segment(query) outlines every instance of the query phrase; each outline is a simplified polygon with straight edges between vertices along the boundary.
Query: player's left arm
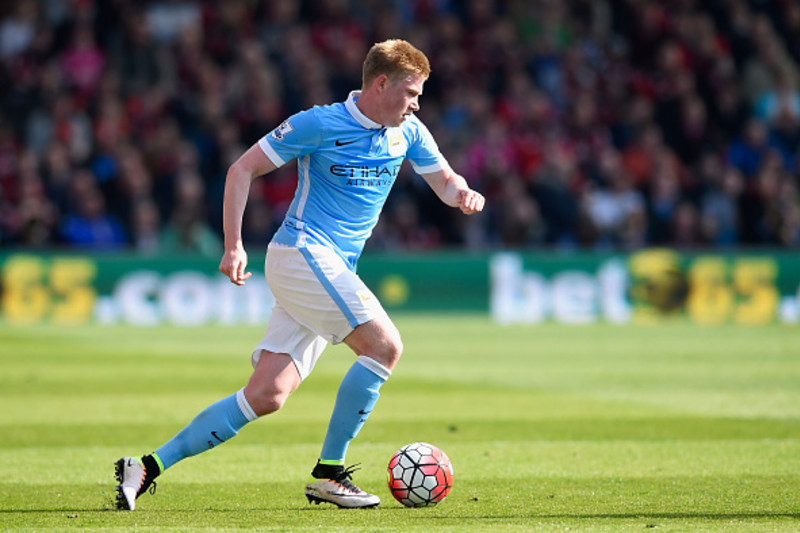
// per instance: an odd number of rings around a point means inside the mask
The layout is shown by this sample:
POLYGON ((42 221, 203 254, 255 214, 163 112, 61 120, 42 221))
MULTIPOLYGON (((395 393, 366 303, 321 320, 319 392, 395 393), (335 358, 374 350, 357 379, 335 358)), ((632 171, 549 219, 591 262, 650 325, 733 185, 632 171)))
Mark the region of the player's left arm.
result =
POLYGON ((465 214, 469 215, 482 211, 485 203, 485 199, 483 195, 469 187, 465 179, 450 168, 448 164, 441 169, 433 172, 420 174, 423 178, 438 196, 443 203, 452 207, 457 207, 465 214))

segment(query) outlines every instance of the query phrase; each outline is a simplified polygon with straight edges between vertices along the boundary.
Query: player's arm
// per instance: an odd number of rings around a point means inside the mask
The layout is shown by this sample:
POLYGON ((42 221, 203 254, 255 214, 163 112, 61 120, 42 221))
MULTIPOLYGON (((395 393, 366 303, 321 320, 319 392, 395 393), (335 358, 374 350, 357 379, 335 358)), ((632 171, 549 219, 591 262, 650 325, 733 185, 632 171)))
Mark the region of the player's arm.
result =
POLYGON ((270 160, 258 144, 254 144, 235 162, 229 168, 226 179, 223 206, 224 253, 219 266, 219 271, 229 277, 232 283, 242 286, 252 273, 245 272, 247 264, 247 256, 242 241, 242 220, 249 193, 251 182, 257 177, 270 172, 276 168, 275 164, 270 160))
POLYGON ((428 173, 420 174, 424 179, 442 201, 447 205, 460 208, 462 212, 468 215, 482 211, 485 201, 483 195, 470 188, 464 178, 452 170, 448 164, 443 169, 428 173))

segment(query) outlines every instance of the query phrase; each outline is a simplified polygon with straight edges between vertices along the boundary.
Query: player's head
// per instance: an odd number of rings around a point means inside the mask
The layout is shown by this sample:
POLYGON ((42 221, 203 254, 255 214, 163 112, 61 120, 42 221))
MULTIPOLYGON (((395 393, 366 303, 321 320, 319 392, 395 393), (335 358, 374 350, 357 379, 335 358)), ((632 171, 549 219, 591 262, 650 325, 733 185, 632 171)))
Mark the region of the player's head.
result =
POLYGON ((369 51, 363 64, 362 79, 362 97, 369 101, 373 119, 386 126, 398 126, 413 112, 419 109, 418 98, 422 91, 423 85, 430 73, 430 66, 426 55, 405 40, 391 39, 374 45, 369 51))
POLYGON ((381 75, 386 75, 390 81, 396 82, 415 74, 421 76, 425 81, 430 75, 430 64, 425 54, 406 41, 399 39, 390 39, 373 45, 365 59, 362 71, 362 82, 365 87, 381 75))

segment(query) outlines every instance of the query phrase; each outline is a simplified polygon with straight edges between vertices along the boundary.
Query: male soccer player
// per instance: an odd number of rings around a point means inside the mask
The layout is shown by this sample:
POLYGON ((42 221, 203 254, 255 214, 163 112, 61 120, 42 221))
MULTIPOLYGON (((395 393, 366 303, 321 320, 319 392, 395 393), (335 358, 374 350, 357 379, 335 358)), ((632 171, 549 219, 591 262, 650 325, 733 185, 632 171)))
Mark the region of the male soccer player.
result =
POLYGON ((241 238, 241 222, 252 180, 298 158, 298 187, 284 221, 267 248, 265 274, 276 301, 263 339, 251 354, 254 372, 244 388, 201 411, 187 426, 154 452, 140 458, 127 456, 116 461, 117 507, 133 511, 136 498, 149 488, 155 478, 177 462, 230 440, 245 424, 277 410, 310 372, 327 344, 345 342, 357 357, 341 382, 319 459, 304 490, 309 502, 328 502, 344 508, 375 507, 381 499, 358 488, 352 481, 353 467, 344 467, 347 448, 373 410, 382 384, 388 379, 403 350, 400 335, 377 299, 355 273, 357 260, 375 224, 403 160, 408 159, 444 203, 470 215, 482 210, 485 199, 451 169, 425 126, 412 114, 419 109, 418 99, 431 70, 426 55, 404 40, 390 40, 373 45, 363 64, 362 90, 352 92, 346 101, 296 113, 247 150, 228 170, 223 207, 225 251, 218 269, 240 286, 252 275, 246 271, 247 257, 241 238))

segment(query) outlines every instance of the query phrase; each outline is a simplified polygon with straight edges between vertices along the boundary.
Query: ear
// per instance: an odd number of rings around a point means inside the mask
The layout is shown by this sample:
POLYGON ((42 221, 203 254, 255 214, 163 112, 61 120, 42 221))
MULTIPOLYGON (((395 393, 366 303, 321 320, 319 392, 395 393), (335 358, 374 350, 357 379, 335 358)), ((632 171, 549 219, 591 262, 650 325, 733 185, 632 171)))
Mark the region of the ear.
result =
POLYGON ((389 77, 385 74, 381 74, 376 78, 375 82, 375 86, 378 91, 381 92, 386 88, 389 83, 389 77))

